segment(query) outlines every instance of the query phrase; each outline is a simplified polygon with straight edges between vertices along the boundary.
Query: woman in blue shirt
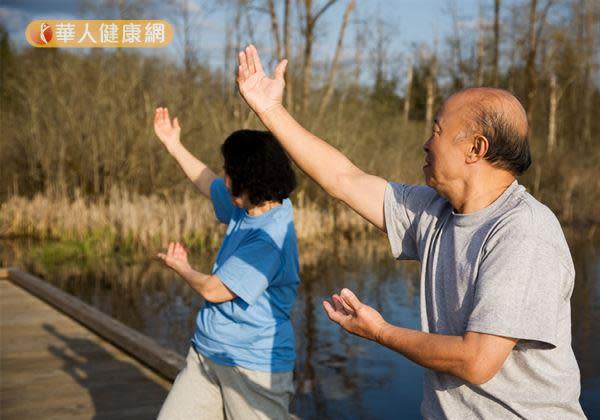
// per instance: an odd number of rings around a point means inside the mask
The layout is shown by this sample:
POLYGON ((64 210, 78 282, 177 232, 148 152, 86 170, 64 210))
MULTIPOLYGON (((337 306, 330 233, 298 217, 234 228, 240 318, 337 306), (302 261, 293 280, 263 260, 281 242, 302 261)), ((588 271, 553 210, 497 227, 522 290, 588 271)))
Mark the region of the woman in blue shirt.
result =
POLYGON ((157 108, 154 125, 156 134, 201 193, 212 200, 217 220, 228 227, 211 273, 206 274, 195 271, 188 263, 186 251, 180 243, 170 243, 167 251, 157 255, 207 301, 199 311, 185 366, 179 374, 159 414, 159 419, 214 419, 287 418, 290 399, 293 394, 293 370, 295 358, 294 336, 290 316, 299 283, 298 252, 290 194, 297 185, 289 158, 270 132, 247 130, 236 131, 227 138, 221 147, 224 163, 225 179, 219 178, 205 165, 189 153, 180 142, 180 128, 177 118, 171 121, 166 108, 157 108))

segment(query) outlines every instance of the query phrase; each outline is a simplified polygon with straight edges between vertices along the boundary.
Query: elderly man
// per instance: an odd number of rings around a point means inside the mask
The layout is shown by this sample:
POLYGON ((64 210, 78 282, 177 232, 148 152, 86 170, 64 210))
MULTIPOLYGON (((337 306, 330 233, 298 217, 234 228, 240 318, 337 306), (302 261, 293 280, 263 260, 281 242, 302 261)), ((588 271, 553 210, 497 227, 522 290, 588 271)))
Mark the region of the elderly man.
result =
POLYGON ((420 297, 422 332, 388 324, 376 310, 364 304, 347 288, 332 296, 332 303, 323 302, 329 317, 347 331, 382 344, 425 367, 424 398, 421 409, 424 418, 584 418, 578 399, 580 390, 579 369, 571 347, 570 299, 574 284, 574 268, 568 247, 557 219, 549 209, 534 199, 515 179, 530 166, 527 117, 519 101, 507 91, 487 88, 467 89, 449 97, 437 114, 431 136, 424 145, 425 157, 424 173, 427 186, 415 186, 393 183, 363 172, 338 151, 300 126, 281 105, 286 60, 276 67, 274 80, 264 74, 256 48, 249 46, 239 57, 238 84, 243 97, 287 151, 298 166, 335 198, 341 200, 388 235, 393 256, 398 259, 412 259, 421 261, 420 297))

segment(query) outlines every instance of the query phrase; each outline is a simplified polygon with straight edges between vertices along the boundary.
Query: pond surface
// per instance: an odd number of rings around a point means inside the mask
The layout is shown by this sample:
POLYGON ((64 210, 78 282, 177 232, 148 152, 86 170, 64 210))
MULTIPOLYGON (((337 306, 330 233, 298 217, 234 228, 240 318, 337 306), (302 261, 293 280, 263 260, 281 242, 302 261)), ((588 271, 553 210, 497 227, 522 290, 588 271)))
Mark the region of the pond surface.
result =
MULTIPOLYGON (((385 239, 381 237, 352 243, 345 239, 336 240, 326 239, 315 248, 301 247, 302 281, 292 318, 296 334, 298 356, 295 373, 296 389, 293 411, 303 419, 332 418, 388 419, 399 418, 419 418, 419 407, 422 396, 422 369, 393 351, 345 333, 328 319, 321 305, 322 301, 343 287, 349 287, 366 303, 378 309, 389 322, 414 329, 419 329, 418 264, 393 261, 385 239)), ((189 347, 196 314, 203 301, 186 283, 155 260, 152 255, 126 260, 115 257, 97 259, 79 258, 65 260, 58 263, 33 257, 49 244, 0 240, 0 265, 18 265, 153 338, 163 345, 184 355, 189 347)), ((576 266, 577 277, 572 302, 573 346, 581 369, 582 383, 581 402, 589 418, 600 415, 600 244, 589 240, 571 238, 569 242, 576 266)), ((215 249, 193 255, 193 265, 200 270, 209 271, 215 255, 215 249)))

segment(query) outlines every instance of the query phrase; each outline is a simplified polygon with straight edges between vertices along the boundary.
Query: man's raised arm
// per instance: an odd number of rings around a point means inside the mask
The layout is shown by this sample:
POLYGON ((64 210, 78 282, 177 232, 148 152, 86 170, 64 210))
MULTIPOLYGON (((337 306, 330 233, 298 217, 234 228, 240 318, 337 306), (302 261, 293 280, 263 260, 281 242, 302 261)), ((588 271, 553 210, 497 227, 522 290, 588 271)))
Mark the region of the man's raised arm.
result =
POLYGON ((285 84, 284 76, 287 59, 280 62, 275 69, 274 79, 268 78, 263 70, 256 47, 249 45, 239 56, 238 81, 240 91, 245 100, 265 125, 279 141, 295 163, 330 195, 343 201, 359 214, 380 229, 385 230, 383 206, 386 183, 384 179, 365 173, 357 167, 342 153, 327 143, 306 130, 288 113, 281 103, 285 84))

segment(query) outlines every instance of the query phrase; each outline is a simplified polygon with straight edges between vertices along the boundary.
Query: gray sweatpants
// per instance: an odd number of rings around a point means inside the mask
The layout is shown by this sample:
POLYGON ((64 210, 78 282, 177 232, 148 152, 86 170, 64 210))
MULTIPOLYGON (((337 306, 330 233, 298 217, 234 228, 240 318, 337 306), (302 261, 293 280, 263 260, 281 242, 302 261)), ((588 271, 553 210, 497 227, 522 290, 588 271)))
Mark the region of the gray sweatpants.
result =
POLYGON ((219 365, 200 354, 191 346, 187 356, 185 366, 179 373, 158 415, 158 420, 226 419, 239 420, 262 419, 289 419, 289 404, 294 391, 292 372, 280 373, 261 372, 238 367, 219 365))

